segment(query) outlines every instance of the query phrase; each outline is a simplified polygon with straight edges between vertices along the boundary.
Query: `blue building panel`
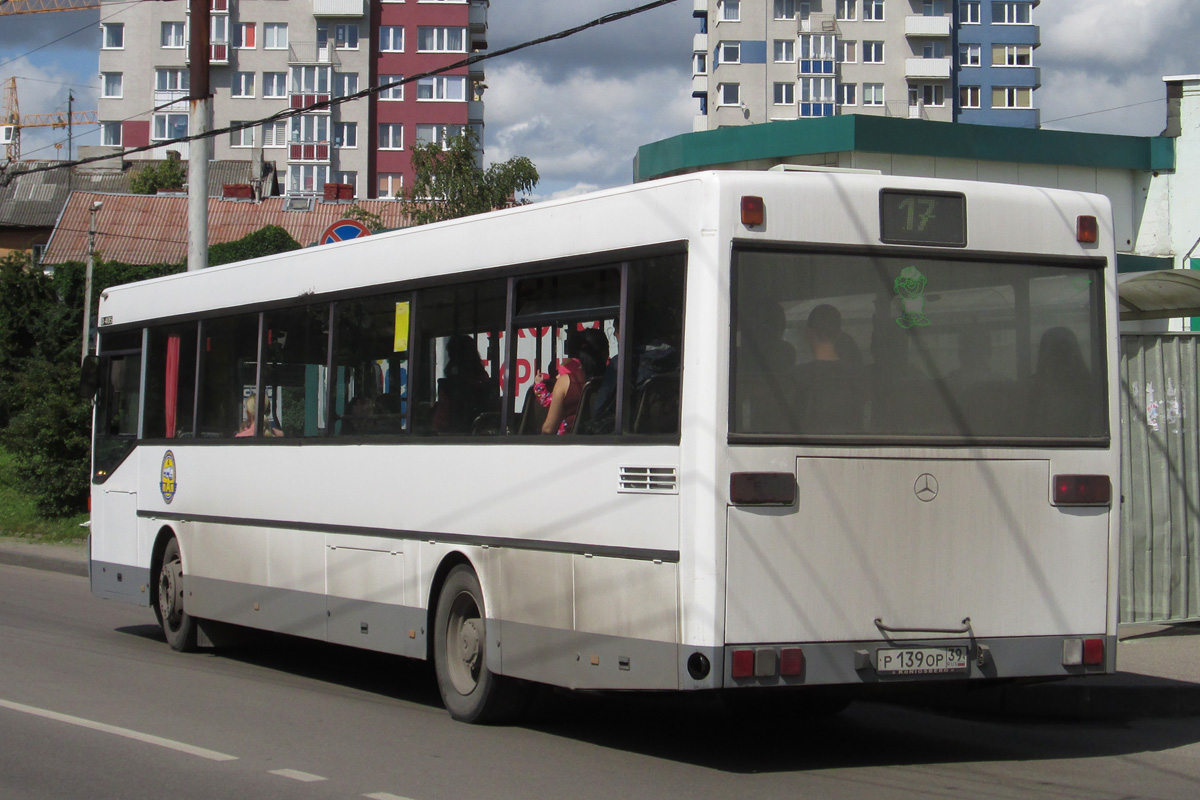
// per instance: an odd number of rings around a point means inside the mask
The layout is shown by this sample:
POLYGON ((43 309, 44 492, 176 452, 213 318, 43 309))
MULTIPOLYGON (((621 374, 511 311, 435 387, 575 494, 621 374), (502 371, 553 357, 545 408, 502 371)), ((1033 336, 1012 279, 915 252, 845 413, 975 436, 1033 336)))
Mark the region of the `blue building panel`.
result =
POLYGON ((741 43, 741 63, 746 64, 767 64, 767 45, 766 41, 749 41, 743 40, 741 43))
MULTIPOLYGON (((992 19, 1005 14, 998 8, 1015 0, 979 0, 978 24, 963 24, 965 0, 956 0, 954 93, 956 106, 955 120, 966 123, 1021 127, 1037 127, 1040 121, 1040 113, 1036 106, 1036 95, 1033 108, 992 108, 993 88, 1010 87, 1033 90, 1041 86, 1041 75, 1037 63, 1037 48, 1040 44, 1040 31, 1036 24, 996 24, 992 19), (998 45, 1028 46, 1033 49, 1030 66, 993 66, 993 48, 998 45), (979 108, 963 108, 961 99, 965 87, 979 87, 979 108), (964 50, 971 45, 978 47, 978 66, 965 65, 964 50)), ((1028 0, 1029 17, 1032 21, 1039 0, 1028 0)))

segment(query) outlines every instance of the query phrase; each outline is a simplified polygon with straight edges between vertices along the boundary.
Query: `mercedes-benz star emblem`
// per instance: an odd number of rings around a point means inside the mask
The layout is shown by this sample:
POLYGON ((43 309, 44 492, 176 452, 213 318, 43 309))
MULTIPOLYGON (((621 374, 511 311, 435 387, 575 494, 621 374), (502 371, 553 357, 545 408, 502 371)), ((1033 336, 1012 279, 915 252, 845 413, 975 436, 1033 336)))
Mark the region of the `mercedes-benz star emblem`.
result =
POLYGON ((937 480, 931 473, 922 473, 916 480, 914 487, 914 492, 917 498, 923 502, 930 502, 937 497, 939 489, 937 480))

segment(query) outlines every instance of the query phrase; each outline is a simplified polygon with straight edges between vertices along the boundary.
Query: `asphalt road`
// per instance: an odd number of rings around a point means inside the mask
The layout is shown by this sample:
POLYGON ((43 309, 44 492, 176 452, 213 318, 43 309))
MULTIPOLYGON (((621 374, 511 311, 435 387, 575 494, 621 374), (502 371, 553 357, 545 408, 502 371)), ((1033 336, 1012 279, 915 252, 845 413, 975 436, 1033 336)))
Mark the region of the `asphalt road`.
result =
POLYGON ((835 718, 806 719, 783 715, 738 717, 696 697, 553 695, 522 726, 489 728, 453 723, 439 706, 431 673, 423 664, 296 640, 268 636, 256 647, 219 653, 177 654, 165 646, 149 610, 93 599, 83 578, 0 565, 0 797, 10 800, 61 798, 359 798, 425 800, 473 798, 722 798, 1032 798, 1195 798, 1200 795, 1200 719, 1065 723, 1012 718, 952 716, 881 704, 859 704, 835 718))

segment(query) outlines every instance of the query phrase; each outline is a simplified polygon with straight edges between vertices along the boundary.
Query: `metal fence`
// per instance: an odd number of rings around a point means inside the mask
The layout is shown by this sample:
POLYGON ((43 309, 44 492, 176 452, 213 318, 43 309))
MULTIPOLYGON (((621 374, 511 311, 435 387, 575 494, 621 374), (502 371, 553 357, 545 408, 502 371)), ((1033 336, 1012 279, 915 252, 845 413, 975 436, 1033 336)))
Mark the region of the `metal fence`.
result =
POLYGON ((1200 393, 1200 334, 1122 334, 1120 371, 1121 387, 1121 549, 1120 622, 1156 622, 1200 619, 1200 393))

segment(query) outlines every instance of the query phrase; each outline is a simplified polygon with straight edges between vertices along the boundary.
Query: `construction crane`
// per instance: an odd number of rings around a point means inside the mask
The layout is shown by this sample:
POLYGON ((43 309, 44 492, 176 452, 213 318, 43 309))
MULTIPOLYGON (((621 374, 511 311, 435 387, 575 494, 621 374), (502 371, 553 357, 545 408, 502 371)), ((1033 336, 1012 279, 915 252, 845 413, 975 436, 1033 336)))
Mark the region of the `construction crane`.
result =
MULTIPOLYGON (((4 115, 0 120, 0 144, 4 145, 6 159, 11 161, 20 159, 20 134, 22 129, 36 127, 68 128, 68 161, 72 155, 70 146, 72 126, 80 124, 98 124, 98 113, 94 111, 74 112, 70 105, 74 101, 73 94, 69 94, 68 111, 26 115, 22 117, 19 111, 16 78, 12 77, 6 82, 4 115)), ((61 142, 54 146, 61 149, 61 142)))
POLYGON ((60 11, 87 10, 101 7, 100 0, 0 0, 0 16, 60 11))

